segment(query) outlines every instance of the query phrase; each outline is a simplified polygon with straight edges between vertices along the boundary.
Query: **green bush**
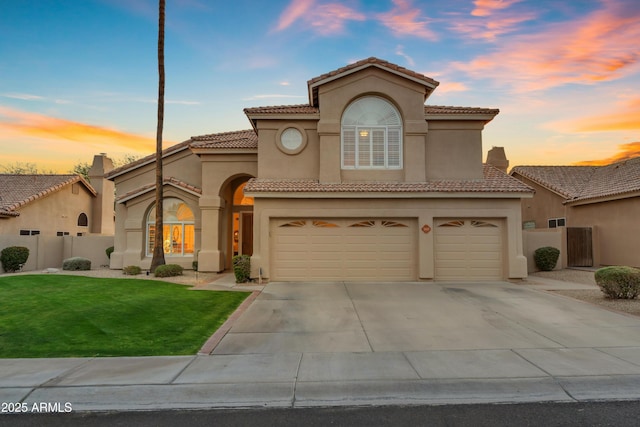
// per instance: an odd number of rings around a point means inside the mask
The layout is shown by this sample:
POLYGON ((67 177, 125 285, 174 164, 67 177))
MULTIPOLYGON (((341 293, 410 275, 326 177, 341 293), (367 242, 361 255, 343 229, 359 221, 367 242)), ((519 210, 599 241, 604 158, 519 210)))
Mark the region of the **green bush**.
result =
POLYGON ((192 263, 192 267, 194 271, 198 271, 198 261, 193 261, 192 263))
POLYGON ((560 251, 556 248, 547 246, 539 248, 534 251, 534 260, 536 265, 540 270, 545 271, 552 271, 556 266, 560 253, 560 251))
POLYGON ((128 275, 137 275, 141 273, 141 269, 140 267, 131 265, 132 266, 127 266, 123 268, 123 274, 128 275))
POLYGON ((235 278, 236 278, 236 283, 244 283, 249 281, 250 277, 250 256, 246 255, 233 256, 232 260, 235 278))
POLYGON ((635 299, 640 293, 640 269, 623 266, 613 266, 611 267, 605 267, 600 269, 595 272, 595 278, 596 282, 602 291, 608 298, 617 299, 635 299))
POLYGON ((166 265, 161 265, 156 268, 154 274, 157 277, 168 277, 179 276, 183 274, 183 269, 180 265, 172 264, 164 264, 166 265))
POLYGON ((106 248, 105 252, 108 258, 110 259, 111 255, 114 251, 114 247, 112 246, 107 248, 106 248))
POLYGON ((78 271, 82 271, 91 270, 91 260, 81 257, 71 257, 63 261, 63 270, 78 271))
POLYGON ((27 261, 29 254, 29 249, 25 247, 19 246, 14 246, 10 247, 7 247, 0 252, 0 260, 2 267, 5 272, 13 272, 21 270, 21 268, 27 261))

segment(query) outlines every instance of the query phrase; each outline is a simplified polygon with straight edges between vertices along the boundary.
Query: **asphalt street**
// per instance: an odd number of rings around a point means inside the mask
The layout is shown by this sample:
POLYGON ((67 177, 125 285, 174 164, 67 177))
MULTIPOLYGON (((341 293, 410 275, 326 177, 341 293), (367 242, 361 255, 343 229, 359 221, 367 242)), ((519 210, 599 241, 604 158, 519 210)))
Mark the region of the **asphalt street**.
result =
POLYGON ((610 401, 586 403, 551 403, 468 405, 353 407, 309 408, 219 410, 121 412, 50 414, 20 414, 0 416, 0 425, 16 427, 49 426, 54 427, 93 426, 97 427, 130 426, 144 427, 149 426, 157 427, 187 425, 191 427, 208 426, 224 427, 239 426, 302 426, 308 427, 323 426, 375 426, 486 427, 542 426, 546 427, 567 426, 593 427, 598 426, 635 427, 639 424, 640 401, 610 401))

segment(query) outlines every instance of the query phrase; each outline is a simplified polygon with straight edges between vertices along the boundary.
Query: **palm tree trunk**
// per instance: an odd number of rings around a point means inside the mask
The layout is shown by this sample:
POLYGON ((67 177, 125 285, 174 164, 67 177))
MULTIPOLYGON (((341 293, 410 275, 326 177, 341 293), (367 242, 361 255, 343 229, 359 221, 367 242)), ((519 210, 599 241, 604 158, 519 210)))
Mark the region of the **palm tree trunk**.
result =
POLYGON ((164 38, 165 16, 165 0, 159 0, 158 65, 159 78, 158 93, 157 127, 156 138, 156 178, 155 182, 156 188, 156 210, 155 233, 154 245, 150 271, 154 272, 157 266, 165 264, 163 245, 164 240, 163 233, 163 176, 162 153, 164 110, 165 71, 164 62, 164 38))

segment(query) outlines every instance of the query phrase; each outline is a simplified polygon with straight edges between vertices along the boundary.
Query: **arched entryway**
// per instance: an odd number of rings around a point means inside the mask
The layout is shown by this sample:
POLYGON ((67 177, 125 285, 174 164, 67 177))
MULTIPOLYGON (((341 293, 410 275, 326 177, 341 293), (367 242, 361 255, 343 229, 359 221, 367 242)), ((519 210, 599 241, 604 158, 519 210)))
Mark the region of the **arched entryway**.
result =
POLYGON ((252 256, 253 252, 253 198, 245 197, 244 192, 245 184, 253 177, 246 175, 234 177, 228 180, 221 192, 221 196, 225 201, 222 216, 221 214, 220 244, 224 251, 225 255, 225 264, 227 269, 231 268, 233 256, 244 254, 252 256))
POLYGON ((253 198, 244 196, 246 181, 237 186, 233 194, 233 215, 232 228, 233 241, 232 243, 234 255, 247 255, 251 256, 253 253, 253 198))

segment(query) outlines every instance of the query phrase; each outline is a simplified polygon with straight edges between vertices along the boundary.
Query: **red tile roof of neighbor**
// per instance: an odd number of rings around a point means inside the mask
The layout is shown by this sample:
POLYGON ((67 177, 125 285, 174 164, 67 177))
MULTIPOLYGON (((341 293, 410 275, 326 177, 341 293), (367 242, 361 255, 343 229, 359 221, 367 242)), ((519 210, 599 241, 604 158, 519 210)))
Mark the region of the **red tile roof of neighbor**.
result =
POLYGON ((435 180, 424 182, 363 182, 321 183, 317 180, 308 179, 296 180, 262 179, 251 179, 244 188, 246 193, 283 193, 290 192, 295 193, 306 192, 329 193, 376 193, 380 192, 415 193, 430 193, 434 192, 451 193, 474 192, 517 193, 532 193, 533 189, 514 178, 509 176, 490 165, 484 165, 484 179, 472 180, 435 180))
POLYGON ((628 193, 640 191, 640 157, 621 161, 605 166, 518 166, 511 169, 511 174, 516 173, 560 194, 569 202, 622 195, 628 193))
POLYGON ((19 216, 19 208, 31 202, 60 190, 66 186, 79 182, 81 182, 93 196, 98 195, 93 188, 82 176, 69 174, 63 175, 40 175, 0 174, 0 216, 19 216))

